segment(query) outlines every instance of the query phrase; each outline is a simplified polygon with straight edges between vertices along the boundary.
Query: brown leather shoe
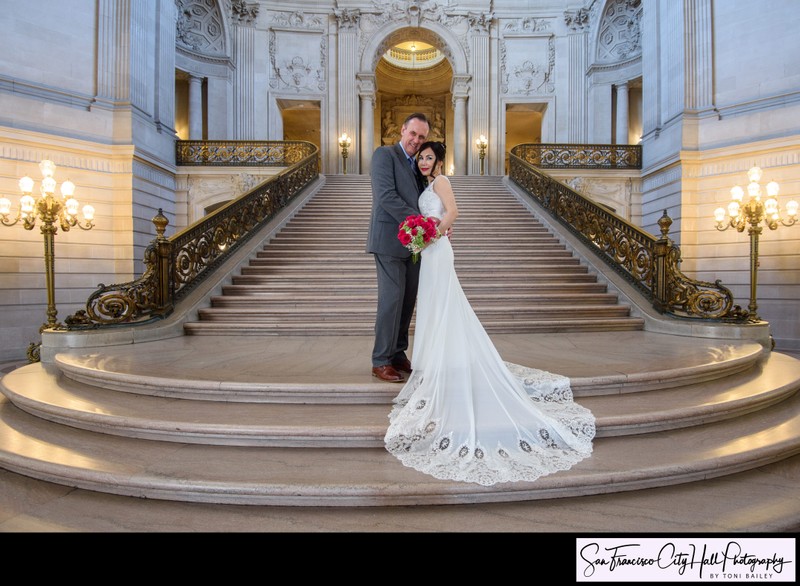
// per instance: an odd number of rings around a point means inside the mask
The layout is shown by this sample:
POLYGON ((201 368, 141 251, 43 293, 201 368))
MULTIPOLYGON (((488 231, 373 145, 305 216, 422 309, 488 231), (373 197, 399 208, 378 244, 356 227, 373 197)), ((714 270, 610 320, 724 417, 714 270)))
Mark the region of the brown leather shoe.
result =
POLYGON ((412 371, 411 363, 407 358, 403 357, 395 360, 392 363, 392 365, 396 370, 405 372, 411 375, 412 371))
POLYGON ((372 375, 384 381, 397 383, 404 382, 403 376, 391 365, 383 365, 383 366, 372 367, 372 375))

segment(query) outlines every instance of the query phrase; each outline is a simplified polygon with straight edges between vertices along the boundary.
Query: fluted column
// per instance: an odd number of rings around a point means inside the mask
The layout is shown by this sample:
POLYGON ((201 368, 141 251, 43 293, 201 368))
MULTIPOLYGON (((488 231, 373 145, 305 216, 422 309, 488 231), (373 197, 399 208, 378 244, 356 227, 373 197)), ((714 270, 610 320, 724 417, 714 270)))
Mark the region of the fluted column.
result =
POLYGON ((375 98, 375 76, 371 74, 359 74, 357 77, 358 81, 360 102, 360 147, 358 152, 360 153, 360 172, 363 174, 369 174, 371 167, 371 158, 375 147, 374 142, 374 120, 375 98))
POLYGON ((233 91, 236 105, 234 109, 234 138, 238 140, 251 140, 256 139, 257 126, 255 122, 255 105, 257 101, 254 82, 257 78, 255 67, 255 29, 251 26, 246 26, 239 24, 234 26, 235 38, 235 62, 233 91))
POLYGON ((202 78, 190 74, 189 81, 189 140, 203 140, 203 114, 202 91, 202 78))
POLYGON ((454 75, 451 87, 452 99, 454 112, 453 131, 454 142, 453 159, 454 171, 456 175, 467 175, 468 145, 467 135, 468 131, 467 106, 467 102, 470 76, 466 75, 454 75))
POLYGON ((588 22, 588 15, 584 9, 576 11, 569 11, 565 13, 565 19, 569 32, 567 36, 569 61, 568 94, 568 101, 569 115, 567 119, 568 126, 567 130, 568 142, 577 143, 588 143, 587 96, 586 72, 588 60, 588 35, 590 28, 588 22))
POLYGON ((467 110, 465 97, 454 98, 454 138, 455 142, 454 163, 455 175, 463 175, 467 174, 467 161, 468 157, 467 146, 467 110))
POLYGON ((627 82, 617 84, 616 89, 616 94, 617 98, 616 105, 616 144, 625 145, 629 143, 628 139, 629 123, 629 101, 628 97, 629 87, 627 82))
MULTIPOLYGON (((356 72, 358 60, 358 39, 357 35, 359 18, 357 14, 347 13, 338 13, 337 17, 338 25, 338 65, 337 69, 338 87, 338 127, 335 132, 335 138, 342 133, 347 133, 356 142, 361 142, 361 135, 359 127, 359 99, 356 87, 352 80, 356 79, 356 72)), ((348 159, 348 171, 354 174, 360 173, 360 165, 359 156, 354 156, 348 159)), ((336 146, 337 164, 331 167, 343 171, 343 160, 338 154, 338 145, 336 146)), ((362 144, 353 144, 351 152, 355 154, 361 152, 362 144)))
POLYGON ((686 59, 686 109, 699 111, 708 110, 714 108, 713 74, 714 70, 713 61, 713 34, 711 0, 687 0, 684 4, 684 22, 685 30, 684 39, 686 59))
POLYGON ((472 80, 467 106, 468 110, 468 120, 472 123, 465 138, 469 164, 469 173, 478 175, 480 171, 480 160, 477 149, 473 148, 476 139, 482 134, 490 139, 487 155, 484 162, 487 170, 492 167, 496 157, 491 156, 497 145, 490 133, 489 107, 490 101, 490 83, 491 65, 489 47, 489 28, 491 24, 491 16, 481 15, 470 20, 470 45, 472 80))

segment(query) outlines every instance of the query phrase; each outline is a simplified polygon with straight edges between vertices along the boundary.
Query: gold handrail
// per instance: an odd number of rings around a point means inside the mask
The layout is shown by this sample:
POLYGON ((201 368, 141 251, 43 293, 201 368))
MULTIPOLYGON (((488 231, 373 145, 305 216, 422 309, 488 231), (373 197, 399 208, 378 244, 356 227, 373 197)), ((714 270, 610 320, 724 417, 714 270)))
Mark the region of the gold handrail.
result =
POLYGON ((261 227, 269 221, 299 193, 319 176, 319 152, 314 144, 302 141, 288 141, 281 144, 238 141, 179 141, 176 147, 176 159, 179 165, 267 165, 288 167, 263 183, 169 238, 164 236, 168 221, 161 209, 153 219, 157 235, 144 252, 145 271, 141 277, 128 283, 108 285, 100 284, 87 300, 86 307, 64 321, 68 329, 84 329, 111 326, 144 324, 170 315, 177 303, 196 287, 261 227))
POLYGON ((538 145, 519 145, 511 150, 509 157, 510 179, 545 208, 550 214, 584 242, 615 271, 636 287, 653 305, 657 311, 678 317, 722 321, 744 321, 741 307, 733 305, 733 294, 718 280, 713 283, 691 279, 680 271, 681 251, 667 235, 672 221, 665 210, 659 221, 661 236, 657 238, 635 226, 616 214, 596 204, 538 169, 528 160, 538 145))

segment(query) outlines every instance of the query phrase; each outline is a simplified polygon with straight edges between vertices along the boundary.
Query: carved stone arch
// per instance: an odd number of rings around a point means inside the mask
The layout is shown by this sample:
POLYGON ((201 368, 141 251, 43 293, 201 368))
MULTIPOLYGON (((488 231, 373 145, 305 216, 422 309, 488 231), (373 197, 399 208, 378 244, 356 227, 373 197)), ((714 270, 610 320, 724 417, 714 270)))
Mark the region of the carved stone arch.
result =
POLYGON ((451 65, 454 75, 466 75, 468 70, 467 65, 467 56, 457 38, 446 28, 437 23, 430 22, 424 27, 411 27, 390 23, 381 29, 376 30, 369 42, 365 46, 361 56, 360 71, 368 73, 374 73, 381 58, 392 46, 405 41, 414 40, 421 41, 436 47, 440 50, 451 65))

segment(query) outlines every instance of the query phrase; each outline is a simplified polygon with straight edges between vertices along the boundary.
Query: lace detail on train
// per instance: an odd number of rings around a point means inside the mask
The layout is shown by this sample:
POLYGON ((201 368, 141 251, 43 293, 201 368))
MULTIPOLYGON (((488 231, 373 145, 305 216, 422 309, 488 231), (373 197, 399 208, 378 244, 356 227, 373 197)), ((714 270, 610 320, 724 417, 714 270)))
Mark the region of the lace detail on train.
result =
MULTIPOLYGON (((590 455, 595 434, 595 418, 589 410, 575 403, 568 377, 508 362, 501 358, 465 296, 455 271, 452 247, 448 238, 442 238, 422 251, 412 359, 413 373, 396 398, 389 416, 390 424, 384 439, 386 448, 405 465, 441 479, 471 482, 487 486, 502 482, 533 481, 542 476, 569 468, 590 455)), ((430 185, 419 197, 421 214, 442 217, 444 207, 430 185)))

